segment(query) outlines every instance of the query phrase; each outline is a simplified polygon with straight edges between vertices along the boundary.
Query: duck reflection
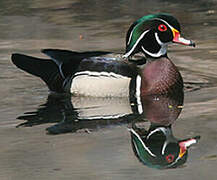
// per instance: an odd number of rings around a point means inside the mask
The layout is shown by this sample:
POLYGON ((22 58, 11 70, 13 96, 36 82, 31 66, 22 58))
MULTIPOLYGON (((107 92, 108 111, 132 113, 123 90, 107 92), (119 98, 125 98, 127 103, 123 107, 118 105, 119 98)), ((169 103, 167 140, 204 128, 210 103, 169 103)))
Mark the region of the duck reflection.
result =
POLYGON ((175 168, 182 165, 186 162, 188 155, 188 148, 199 140, 199 136, 183 140, 180 140, 174 137, 173 135, 171 126, 162 126, 154 124, 151 124, 150 128, 146 131, 143 127, 142 129, 135 127, 130 129, 132 146, 134 152, 137 158, 145 165, 152 168, 162 169, 171 168, 175 168))
POLYGON ((186 162, 188 155, 188 148, 199 141, 199 136, 181 140, 173 136, 172 127, 173 124, 182 111, 184 95, 182 91, 171 95, 161 95, 145 96, 130 101, 126 98, 104 98, 82 97, 72 97, 68 95, 59 95, 53 94, 49 95, 46 103, 42 105, 34 112, 28 112, 18 118, 26 121, 17 126, 33 126, 48 123, 56 123, 46 129, 49 134, 57 134, 80 131, 89 132, 101 128, 107 128, 116 125, 121 125, 126 124, 132 128, 129 129, 131 136, 131 140, 132 148, 137 158, 146 166, 159 169, 174 168, 181 166, 186 162))
POLYGON ((142 116, 138 112, 136 107, 131 105, 127 97, 125 98, 105 98, 83 97, 78 97, 67 95, 50 94, 47 99, 46 103, 39 106, 37 110, 33 112, 27 112, 23 115, 16 118, 25 121, 17 126, 18 128, 22 126, 27 127, 50 123, 55 124, 47 128, 47 132, 50 134, 58 134, 71 132, 84 131, 88 132, 91 130, 95 130, 101 128, 110 127, 114 125, 128 124, 142 116))
POLYGON ((150 123, 150 127, 146 130, 144 123, 133 122, 131 130, 129 129, 131 133, 131 138, 132 148, 137 158, 145 165, 152 168, 163 169, 170 168, 174 168, 178 167, 182 165, 186 162, 188 155, 188 148, 199 140, 200 137, 198 136, 183 140, 179 140, 173 136, 172 125, 178 117, 181 112, 183 105, 183 93, 178 94, 166 96, 150 96, 142 97, 142 104, 144 112, 143 113, 146 117, 150 123))

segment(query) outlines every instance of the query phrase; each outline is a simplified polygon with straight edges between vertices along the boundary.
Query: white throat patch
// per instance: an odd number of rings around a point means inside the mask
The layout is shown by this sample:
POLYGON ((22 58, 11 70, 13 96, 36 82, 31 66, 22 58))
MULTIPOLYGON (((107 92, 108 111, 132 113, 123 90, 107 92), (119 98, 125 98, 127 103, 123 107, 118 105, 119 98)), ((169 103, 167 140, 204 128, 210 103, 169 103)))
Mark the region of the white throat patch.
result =
POLYGON ((160 49, 157 53, 152 53, 148 51, 142 46, 141 47, 144 52, 148 55, 152 57, 157 57, 155 58, 160 57, 166 54, 167 52, 167 44, 163 45, 162 45, 160 49))

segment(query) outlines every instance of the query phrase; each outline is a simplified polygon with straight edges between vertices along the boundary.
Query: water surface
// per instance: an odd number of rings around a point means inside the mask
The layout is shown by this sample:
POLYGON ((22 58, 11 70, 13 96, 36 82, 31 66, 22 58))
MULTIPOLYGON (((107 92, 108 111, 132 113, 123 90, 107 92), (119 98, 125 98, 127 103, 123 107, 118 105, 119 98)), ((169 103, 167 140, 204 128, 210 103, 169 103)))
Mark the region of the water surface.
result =
MULTIPOLYGON (((216 96, 217 92, 217 38, 217 1, 182 1, 178 2, 170 0, 166 1, 107 1, 99 1, 95 0, 89 1, 70 0, 54 1, 43 0, 24 1, 7 0, 0 2, 0 31, 0 70, 0 94, 1 98, 0 109, 1 114, 0 127, 0 179, 4 180, 35 179, 120 179, 206 179, 216 179, 217 157, 217 123, 216 118, 217 100, 216 96), (180 46, 172 46, 169 50, 169 56, 179 68, 183 76, 186 88, 184 102, 184 107, 180 115, 173 125, 173 135, 179 139, 189 138, 200 135, 200 141, 189 150, 187 162, 181 167, 171 170, 158 170, 142 165, 135 156, 132 150, 130 136, 127 128, 135 117, 129 115, 132 113, 125 98, 113 101, 101 101, 97 104, 87 104, 96 108, 92 111, 82 111, 91 114, 110 110, 113 115, 122 114, 125 118, 121 118, 118 122, 108 118, 101 121, 90 122, 81 124, 79 129, 72 129, 72 124, 61 129, 55 127, 64 120, 65 114, 71 110, 71 103, 78 108, 87 102, 97 102, 86 99, 85 101, 79 98, 67 100, 63 103, 55 102, 51 109, 45 109, 49 92, 45 84, 37 78, 23 72, 16 68, 10 61, 11 52, 16 52, 43 57, 39 50, 43 48, 60 48, 80 51, 93 50, 105 50, 117 52, 124 52, 125 34, 130 24, 135 20, 143 15, 157 12, 169 12, 179 19, 182 25, 182 31, 185 37, 193 40, 197 43, 197 48, 192 48, 180 46), (26 126, 16 127, 27 122, 16 118, 27 114, 31 115, 38 112, 43 119, 26 126), (46 134, 50 131, 59 133, 59 135, 46 134), (119 104, 118 108, 112 109, 113 104, 119 104)), ((78 116, 75 112, 74 118, 78 116)))

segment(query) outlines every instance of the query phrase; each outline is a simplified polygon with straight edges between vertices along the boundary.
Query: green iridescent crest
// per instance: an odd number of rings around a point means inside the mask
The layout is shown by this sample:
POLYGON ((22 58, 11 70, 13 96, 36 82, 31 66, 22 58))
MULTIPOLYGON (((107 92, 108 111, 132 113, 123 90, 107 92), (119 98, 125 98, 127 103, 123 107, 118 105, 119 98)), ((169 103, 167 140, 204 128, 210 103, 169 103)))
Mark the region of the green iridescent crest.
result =
POLYGON ((147 21, 152 19, 156 17, 156 15, 146 15, 148 16, 144 16, 133 23, 133 24, 130 28, 127 34, 127 40, 126 40, 128 47, 128 49, 131 49, 141 35, 144 31, 145 26, 144 22, 148 22, 147 21))

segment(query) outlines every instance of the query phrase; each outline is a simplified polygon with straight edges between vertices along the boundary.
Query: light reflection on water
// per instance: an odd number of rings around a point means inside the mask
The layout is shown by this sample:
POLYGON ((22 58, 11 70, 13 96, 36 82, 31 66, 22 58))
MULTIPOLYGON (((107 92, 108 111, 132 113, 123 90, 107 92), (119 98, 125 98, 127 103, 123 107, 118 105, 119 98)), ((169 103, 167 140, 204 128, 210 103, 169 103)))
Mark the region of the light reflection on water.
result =
POLYGON ((10 53, 15 52, 41 56, 39 49, 44 48, 59 48, 75 50, 106 50, 120 52, 124 52, 124 40, 126 31, 132 21, 148 13, 169 12, 179 19, 182 25, 182 30, 185 36, 195 40, 198 48, 192 49, 179 46, 170 47, 169 56, 180 69, 186 84, 185 105, 182 113, 174 126, 175 137, 186 138, 201 134, 202 140, 190 151, 189 160, 181 174, 188 179, 204 179, 209 174, 210 179, 215 178, 216 160, 216 122, 217 66, 216 61, 217 53, 216 36, 217 28, 216 24, 217 20, 216 1, 183 1, 179 2, 167 1, 92 1, 72 1, 67 0, 61 1, 27 1, 23 0, 18 3, 13 0, 0 1, 0 12, 1 16, 0 23, 0 53, 1 60, 0 64, 1 72, 0 76, 1 86, 0 90, 1 100, 0 108, 1 116, 1 145, 0 156, 1 160, 0 167, 0 176, 15 179, 27 179, 32 176, 36 178, 53 179, 74 177, 78 178, 82 177, 92 179, 106 179, 110 177, 117 179, 124 179, 141 178, 152 179, 159 176, 169 179, 180 177, 180 169, 166 174, 141 166, 135 159, 129 146, 130 138, 125 125, 112 128, 104 128, 90 134, 80 133, 55 136, 49 136, 45 134, 46 124, 29 128, 14 128, 22 122, 16 118, 26 112, 34 112, 47 99, 48 91, 45 85, 38 79, 20 71, 13 66, 10 61, 10 53), (203 166, 203 172, 199 171, 203 166))

